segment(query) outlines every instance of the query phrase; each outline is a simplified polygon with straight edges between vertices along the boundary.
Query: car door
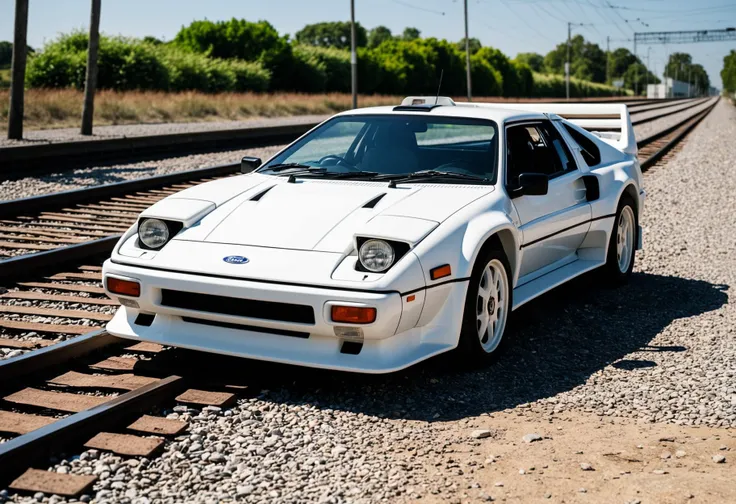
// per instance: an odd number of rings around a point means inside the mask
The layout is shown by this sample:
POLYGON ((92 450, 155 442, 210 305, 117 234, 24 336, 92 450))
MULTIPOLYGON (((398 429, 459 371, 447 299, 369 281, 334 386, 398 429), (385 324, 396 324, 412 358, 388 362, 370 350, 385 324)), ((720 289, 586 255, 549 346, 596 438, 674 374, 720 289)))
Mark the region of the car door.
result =
POLYGON ((511 189, 518 185, 518 176, 523 173, 545 173, 548 177, 548 193, 544 195, 525 195, 516 197, 512 201, 517 212, 522 236, 519 285, 531 280, 552 269, 574 260, 576 251, 583 241, 590 225, 591 208, 586 198, 586 189, 572 153, 559 133, 549 120, 509 125, 506 129, 506 186, 511 189))

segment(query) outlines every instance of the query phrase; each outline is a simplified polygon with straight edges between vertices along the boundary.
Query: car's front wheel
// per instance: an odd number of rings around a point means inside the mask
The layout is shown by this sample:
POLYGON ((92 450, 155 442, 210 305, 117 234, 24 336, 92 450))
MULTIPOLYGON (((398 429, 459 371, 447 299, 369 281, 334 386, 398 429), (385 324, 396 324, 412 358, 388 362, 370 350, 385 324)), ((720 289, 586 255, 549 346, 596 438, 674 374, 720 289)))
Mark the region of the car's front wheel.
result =
POLYGON ((504 336, 512 303, 512 292, 508 262, 501 248, 492 248, 482 253, 475 264, 468 288, 458 349, 461 358, 479 363, 485 363, 496 357, 504 345, 504 336))

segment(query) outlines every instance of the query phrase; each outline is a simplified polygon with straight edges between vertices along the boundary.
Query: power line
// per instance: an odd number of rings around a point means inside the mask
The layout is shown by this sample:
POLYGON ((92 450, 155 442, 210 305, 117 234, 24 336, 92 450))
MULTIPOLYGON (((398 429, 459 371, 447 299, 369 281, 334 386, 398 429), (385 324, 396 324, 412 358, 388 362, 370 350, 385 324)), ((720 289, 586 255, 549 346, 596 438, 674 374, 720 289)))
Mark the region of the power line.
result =
POLYGON ((417 10, 439 15, 445 16, 445 12, 426 8, 424 7, 418 6, 405 2, 401 0, 390 0, 393 2, 400 5, 417 10))

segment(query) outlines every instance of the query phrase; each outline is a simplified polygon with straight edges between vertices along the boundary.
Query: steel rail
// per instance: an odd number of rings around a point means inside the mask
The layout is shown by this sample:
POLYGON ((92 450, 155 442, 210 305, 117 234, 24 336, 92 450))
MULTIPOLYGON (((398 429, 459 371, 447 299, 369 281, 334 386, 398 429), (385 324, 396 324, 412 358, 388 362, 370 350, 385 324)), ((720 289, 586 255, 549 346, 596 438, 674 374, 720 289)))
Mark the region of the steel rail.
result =
MULTIPOLYGON (((710 97, 705 99, 696 101, 695 103, 690 103, 686 106, 681 108, 676 108, 673 110, 669 110, 650 117, 632 120, 632 126, 634 126, 650 122, 694 108, 707 103, 710 99, 710 97)), ((649 112, 649 108, 648 110, 642 111, 641 114, 649 112)))
POLYGON ((184 378, 173 375, 121 395, 102 404, 69 416, 0 444, 0 487, 4 487, 16 477, 40 460, 71 446, 78 445, 91 437, 93 433, 116 429, 127 424, 138 415, 162 403, 172 399, 184 388, 184 378))
MULTIPOLYGON (((231 148, 246 148, 291 141, 316 126, 318 122, 294 122, 280 125, 260 127, 245 127, 228 129, 154 135, 147 135, 99 140, 88 140, 32 145, 13 146, 0 148, 0 174, 3 178, 26 176, 30 171, 37 174, 46 173, 82 166, 87 166, 92 162, 112 162, 118 160, 130 161, 147 157, 168 157, 203 152, 209 152, 231 148)), ((574 101, 571 103, 600 103, 621 102, 632 106, 648 104, 655 100, 629 98, 625 100, 615 97, 574 101)), ((667 101, 676 101, 681 99, 667 99, 667 101)))
MULTIPOLYGON (((643 140, 642 148, 671 134, 675 133, 673 137, 664 145, 647 158, 639 163, 643 171, 655 164, 666 154, 673 148, 688 134, 711 112, 718 102, 720 98, 705 110, 681 122, 676 125, 643 140)), ((637 147, 640 148, 640 142, 637 142, 637 147)))
POLYGON ((285 143, 297 138, 318 124, 317 122, 300 122, 283 125, 168 134, 54 143, 39 145, 26 145, 0 148, 0 174, 3 178, 25 176, 30 172, 39 173, 47 173, 82 166, 87 166, 92 162, 112 162, 116 160, 130 161, 144 157, 160 156, 167 157, 203 152, 209 152, 231 148, 246 148, 279 143, 285 143))
POLYGON ((44 374, 73 360, 88 354, 94 351, 122 341, 121 339, 111 335, 104 330, 98 330, 46 347, 14 357, 0 361, 0 392, 4 392, 17 386, 19 381, 33 374, 44 374))

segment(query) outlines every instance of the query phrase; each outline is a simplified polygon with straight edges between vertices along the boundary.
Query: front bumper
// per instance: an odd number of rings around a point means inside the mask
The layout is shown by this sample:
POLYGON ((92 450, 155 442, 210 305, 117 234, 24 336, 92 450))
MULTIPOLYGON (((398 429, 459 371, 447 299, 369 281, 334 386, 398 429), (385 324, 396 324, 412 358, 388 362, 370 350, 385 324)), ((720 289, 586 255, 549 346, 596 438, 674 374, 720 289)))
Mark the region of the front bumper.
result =
POLYGON ((426 296, 424 291, 414 293, 412 301, 397 292, 378 293, 216 278, 120 265, 106 261, 102 275, 141 281, 141 297, 127 299, 108 292, 111 297, 135 302, 138 307, 122 306, 106 328, 114 336, 198 350, 277 362, 340 370, 376 373, 396 371, 456 346, 459 326, 455 315, 445 316, 445 311, 456 314, 464 299, 464 284, 452 284, 432 290, 432 323, 418 327, 426 296), (307 305, 313 307, 315 322, 308 324, 230 315, 164 306, 161 302, 163 289, 167 289, 238 298, 307 305), (377 321, 364 325, 353 325, 331 322, 329 315, 331 303, 376 307, 377 321), (357 354, 343 353, 345 340, 335 335, 335 326, 361 328, 363 335, 362 346, 357 354), (140 313, 156 315, 152 323, 136 322, 140 313), (288 335, 294 333, 308 334, 307 338, 288 335), (437 303, 437 295, 444 298, 444 303, 437 303))

